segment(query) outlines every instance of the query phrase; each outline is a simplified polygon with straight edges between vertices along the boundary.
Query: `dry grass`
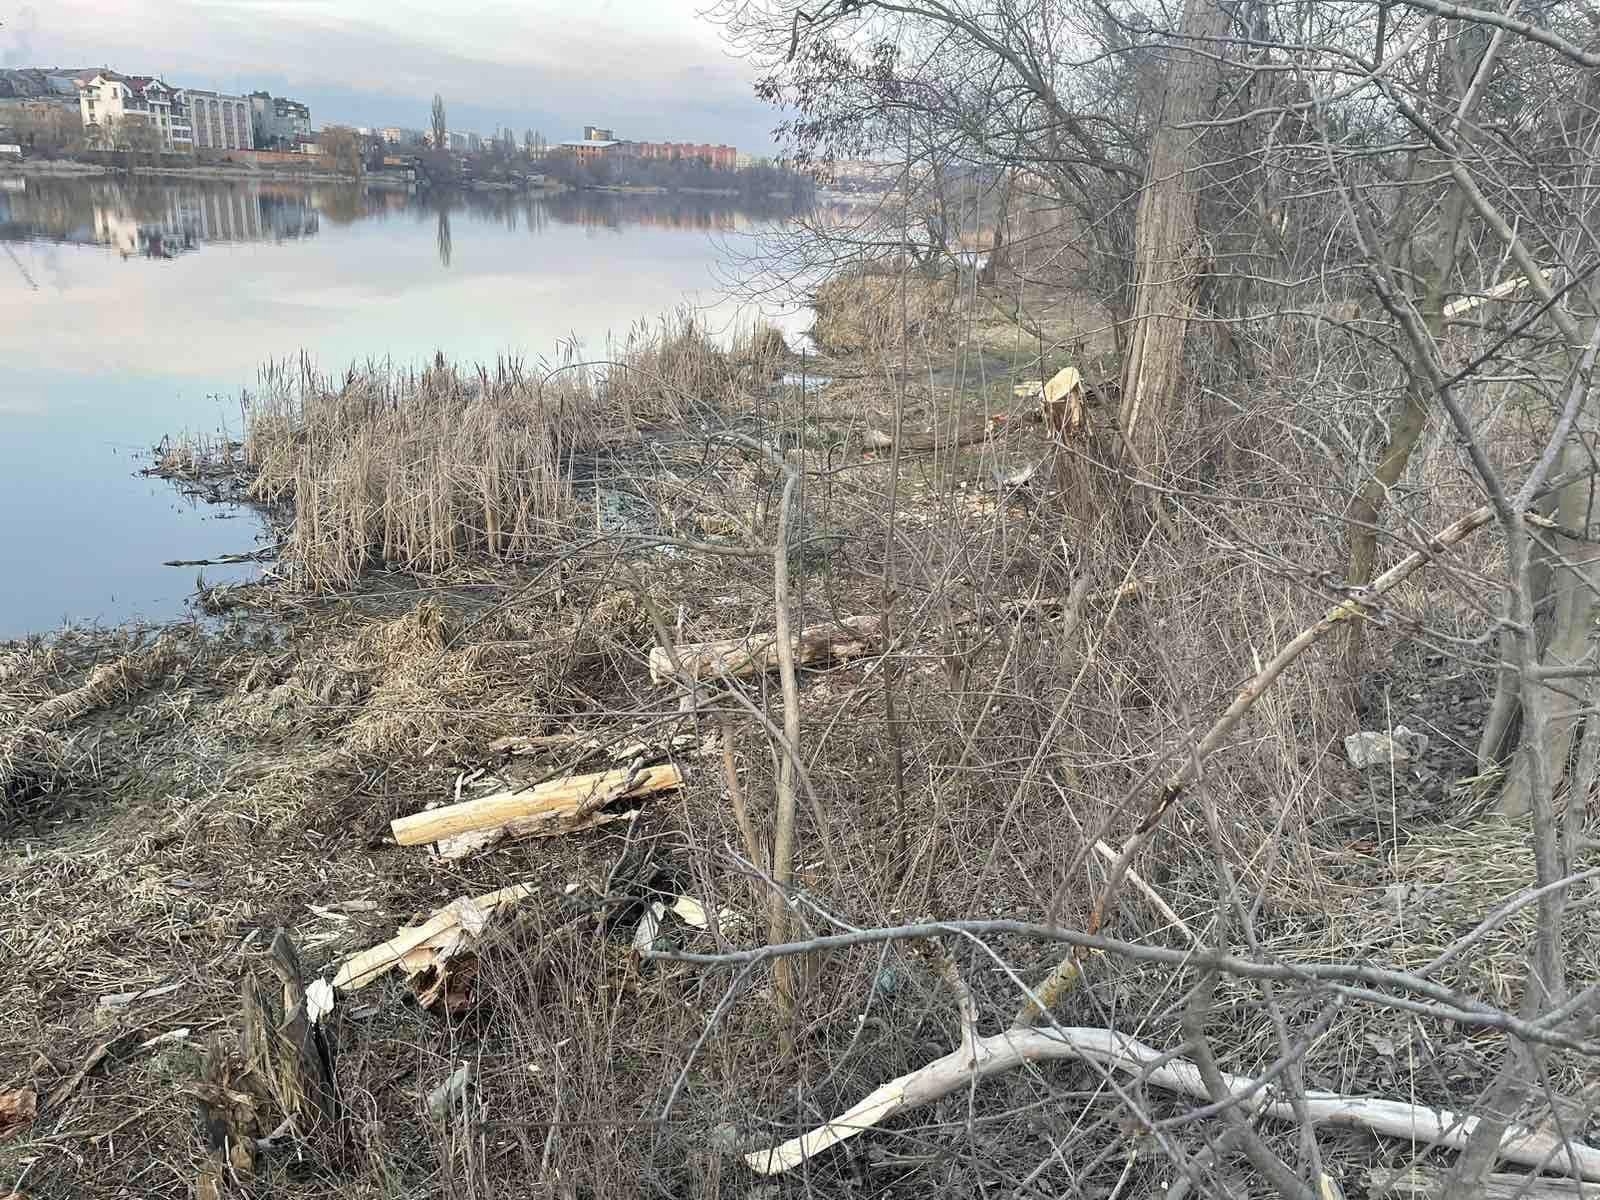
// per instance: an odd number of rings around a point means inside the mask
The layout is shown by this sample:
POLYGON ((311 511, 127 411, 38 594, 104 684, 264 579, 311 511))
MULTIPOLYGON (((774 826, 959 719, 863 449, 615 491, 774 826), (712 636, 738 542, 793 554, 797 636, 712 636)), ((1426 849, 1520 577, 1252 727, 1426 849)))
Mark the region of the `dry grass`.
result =
MULTIPOLYGON (((819 347, 828 354, 880 356, 901 345, 902 319, 902 277, 899 271, 883 268, 841 273, 823 282, 814 292, 815 323, 810 333, 819 347)), ((953 277, 912 272, 905 279, 905 325, 914 345, 944 347, 956 329, 956 286, 953 277)))
POLYGON ((295 518, 288 554, 305 587, 345 589, 369 568, 388 563, 421 572, 439 572, 466 559, 525 560, 551 545, 573 502, 561 460, 597 441, 605 414, 568 386, 547 390, 514 362, 469 374, 440 363, 416 372, 373 363, 335 380, 317 375, 303 362, 298 370, 269 369, 247 404, 246 458, 253 472, 251 496, 266 505, 294 504, 295 518))

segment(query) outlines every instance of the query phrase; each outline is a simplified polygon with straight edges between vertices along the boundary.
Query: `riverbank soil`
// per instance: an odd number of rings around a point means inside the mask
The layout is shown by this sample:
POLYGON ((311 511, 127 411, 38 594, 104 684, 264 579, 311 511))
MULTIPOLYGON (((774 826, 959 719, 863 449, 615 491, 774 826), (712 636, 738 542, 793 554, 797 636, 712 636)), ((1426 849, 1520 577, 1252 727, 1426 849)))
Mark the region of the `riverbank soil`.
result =
MULTIPOLYGON (((273 580, 204 594, 205 619, 161 630, 73 631, 0 647, 0 939, 5 949, 0 1096, 32 1097, 0 1132, 0 1183, 27 1197, 910 1196, 1164 1194, 1174 1151, 1202 1156, 1203 1195, 1265 1195, 1249 1164, 1208 1119, 1157 1125, 1202 1103, 1082 1061, 1037 1063, 956 1090, 781 1175, 763 1179, 742 1156, 812 1128, 961 1043, 963 998, 983 1035, 999 1032, 1062 959, 1062 945, 1004 925, 929 942, 868 940, 814 954, 777 982, 770 960, 709 967, 653 952, 731 953, 769 942, 774 874, 786 874, 788 938, 960 918, 1087 928, 1107 878, 1098 843, 1126 838, 1178 731, 1213 720, 1262 661, 1326 609, 1316 572, 1337 569, 1284 459, 1245 454, 1252 418, 1226 414, 1173 440, 1212 493, 1165 526, 1130 525, 1108 473, 1086 469, 1108 418, 1088 399, 1072 423, 1046 424, 1029 385, 1041 367, 1020 326, 963 318, 937 286, 916 298, 913 336, 867 284, 822 313, 828 354, 800 360, 770 332, 720 351, 682 321, 628 347, 625 370, 484 370, 267 379, 241 447, 167 448, 173 475, 221 475, 279 514, 283 544, 273 580), (283 1124, 284 1073, 241 1057, 246 982, 278 995, 266 954, 276 929, 288 931, 308 982, 462 898, 521 886, 520 902, 449 918, 463 933, 452 965, 340 989, 308 1052, 329 1055, 337 1102, 327 1120, 283 1124), (395 842, 395 819, 590 771, 637 773, 655 762, 679 768, 679 788, 589 795, 585 829, 439 851, 395 842), (782 588, 793 628, 867 630, 798 668, 790 695, 771 655, 694 680, 694 644, 770 633, 782 588), (796 815, 791 871, 772 848, 789 805, 796 815)), ((1525 828, 1472 814, 1465 724, 1489 681, 1465 674, 1441 690, 1427 650, 1399 621, 1371 632, 1381 655, 1360 728, 1428 722, 1429 746, 1417 761, 1356 772, 1341 749, 1357 718, 1330 697, 1318 649, 1280 678, 1150 843, 1104 932, 1178 959, 1217 922, 1216 870, 1225 863, 1251 908, 1252 956, 1295 965, 1346 959, 1414 972, 1533 881, 1525 828)), ((1229 976, 1202 1022, 1223 1072, 1256 1073, 1281 1057, 1274 1023, 1287 1008, 1317 1027, 1294 1061, 1301 1087, 1466 1109, 1499 1067, 1505 1040, 1481 1023, 1327 997, 1287 978, 1273 992, 1229 976)), ((1087 954, 1051 1012, 1061 1026, 1116 1029, 1182 1056, 1190 971, 1152 956, 1087 954)), ((1515 1007, 1533 907, 1520 907, 1428 977, 1463 1000, 1515 1007)), ((1330 1125, 1315 1134, 1325 1178, 1358 1196, 1372 1168, 1440 1167, 1449 1153, 1330 1125)), ((1395 596, 1396 609, 1475 637, 1481 616, 1425 573, 1395 596)), ((1085 339, 1044 338, 1050 373, 1079 357, 1094 384, 1101 322, 1067 311, 1085 339)), ((1562 1112, 1586 1111, 1581 1058, 1551 1053, 1545 1079, 1562 1112)), ((1594 979, 1600 922, 1571 937, 1571 977, 1594 979)), ((1263 1118, 1260 1138, 1293 1162, 1296 1125, 1263 1118)), ((1458 497, 1444 493, 1412 515, 1424 529, 1443 525, 1458 497)))

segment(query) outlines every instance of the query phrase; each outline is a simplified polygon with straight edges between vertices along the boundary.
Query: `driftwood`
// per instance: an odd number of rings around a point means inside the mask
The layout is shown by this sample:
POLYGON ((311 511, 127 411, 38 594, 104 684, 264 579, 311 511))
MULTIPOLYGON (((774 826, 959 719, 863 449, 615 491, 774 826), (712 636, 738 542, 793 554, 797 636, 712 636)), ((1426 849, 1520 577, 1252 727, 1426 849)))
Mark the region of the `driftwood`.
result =
MULTIPOLYGON (((723 675, 747 677, 778 669, 778 649, 776 635, 768 633, 741 638, 683 645, 676 649, 678 661, 689 678, 696 680, 723 675)), ((871 652, 877 641, 881 627, 881 618, 874 616, 848 617, 836 623, 809 626, 791 639, 796 665, 858 657, 871 652)), ((651 681, 658 684, 679 677, 672 664, 672 657, 665 648, 655 647, 649 655, 651 681)))
MULTIPOLYGON (((1184 1059, 1168 1058, 1155 1048, 1103 1028, 1060 1028, 1052 1029, 1014 1029, 981 1039, 968 1036, 957 1050, 881 1086, 835 1120, 773 1148, 745 1154, 745 1163, 758 1174, 773 1175, 789 1171, 820 1153, 906 1111, 925 1106, 982 1079, 1026 1063, 1079 1059, 1139 1075, 1143 1083, 1207 1101, 1211 1099, 1198 1067, 1184 1059)), ((1307 1090, 1300 1102, 1313 1123, 1359 1128, 1418 1144, 1454 1149, 1465 1147, 1480 1118, 1396 1101, 1307 1090)), ((1515 1126, 1508 1130, 1499 1150, 1500 1159, 1553 1171, 1566 1169, 1590 1180, 1600 1180, 1600 1150, 1574 1143, 1569 1154, 1556 1135, 1515 1126)), ((1257 1084, 1248 1076, 1223 1074, 1223 1085, 1245 1111, 1288 1121, 1299 1120, 1295 1106, 1275 1088, 1262 1088, 1246 1095, 1257 1084)))
MULTIPOLYGON (((1368 1200, 1434 1200, 1443 1195, 1446 1172, 1415 1167, 1402 1170, 1379 1168, 1369 1169, 1366 1176, 1368 1200)), ((1586 1193, 1576 1182, 1511 1173, 1489 1174, 1483 1181, 1477 1194, 1483 1200, 1575 1200, 1586 1193)))
POLYGON ((654 766, 622 769, 552 781, 522 790, 501 792, 456 804, 401 817, 391 822, 391 831, 398 845, 416 845, 443 841, 479 831, 496 830, 513 837, 537 837, 569 833, 601 822, 603 808, 621 799, 648 795, 682 785, 681 771, 673 763, 654 766))
POLYGON ((533 893, 532 885, 519 884, 474 897, 462 897, 432 914, 422 925, 403 927, 394 937, 355 956, 342 964, 333 981, 334 989, 347 991, 360 989, 391 969, 404 965, 409 957, 422 953, 433 959, 449 944, 463 937, 474 937, 490 916, 512 906, 533 893))

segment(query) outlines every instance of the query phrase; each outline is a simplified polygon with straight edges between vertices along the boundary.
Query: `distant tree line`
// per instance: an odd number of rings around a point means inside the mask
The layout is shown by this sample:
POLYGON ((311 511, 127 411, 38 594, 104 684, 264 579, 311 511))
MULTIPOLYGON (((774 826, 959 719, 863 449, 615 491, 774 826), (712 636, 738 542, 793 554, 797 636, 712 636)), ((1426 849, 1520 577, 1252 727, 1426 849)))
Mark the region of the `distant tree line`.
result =
POLYGON ((669 190, 699 189, 736 192, 743 196, 764 198, 778 193, 802 201, 811 196, 814 186, 811 179, 768 162, 762 162, 737 170, 718 169, 701 159, 646 159, 617 154, 585 162, 571 155, 555 154, 543 158, 539 167, 547 176, 572 186, 622 186, 657 187, 669 190))

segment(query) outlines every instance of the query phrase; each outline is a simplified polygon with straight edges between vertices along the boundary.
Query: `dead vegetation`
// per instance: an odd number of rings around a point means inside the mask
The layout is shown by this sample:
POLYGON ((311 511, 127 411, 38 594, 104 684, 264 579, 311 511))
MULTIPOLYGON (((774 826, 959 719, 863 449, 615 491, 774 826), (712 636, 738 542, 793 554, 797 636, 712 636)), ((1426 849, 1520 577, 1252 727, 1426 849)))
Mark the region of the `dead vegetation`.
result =
POLYGON ((815 321, 810 335, 825 353, 844 356, 882 355, 901 346, 903 323, 916 344, 944 347, 959 325, 956 279, 946 272, 900 271, 891 264, 879 264, 834 274, 819 284, 814 294, 815 321))
MULTIPOLYGON (((39 1112, 0 1131, 0 1178, 29 1195, 275 1196, 980 1194, 997 1177, 1019 1194, 1161 1194, 1182 1161, 1217 1194, 1265 1194, 1251 1167, 1204 1112, 1213 1067, 1267 1147, 1290 1159, 1310 1141, 1330 1187, 1437 1177, 1463 1139, 1434 1114, 1470 1111, 1503 1062, 1538 920, 1527 826, 1484 817, 1458 711, 1435 701, 1443 646, 1483 645, 1501 546, 1472 484, 1442 448, 1413 461, 1404 529, 1382 551, 1383 593, 1366 599, 1377 662, 1352 709, 1327 632, 1348 616, 1323 455, 1340 428, 1302 339, 1260 342, 1276 383, 1246 407, 1211 391, 1166 430, 1172 499, 1161 520, 1141 521, 1108 463, 1112 416, 1080 387, 1054 422, 1030 398, 1075 352, 972 338, 973 310, 904 329, 886 278, 837 298, 866 351, 818 363, 822 389, 783 385, 781 339, 759 333, 724 351, 684 320, 641 333, 613 364, 496 369, 268 373, 242 445, 213 455, 173 446, 173 472, 234 479, 290 522, 277 583, 212 592, 215 631, 64 636, 0 649, 0 771, 9 839, 0 879, 13 971, 0 1004, 29 1017, 0 1032, 0 1093, 34 1094, 39 1112), (317 1027, 331 1052, 336 1124, 304 1119, 252 1062, 251 976, 282 957, 278 928, 337 1002, 317 1027), (1422 762, 1356 772, 1341 751, 1351 729, 1425 724, 1435 740, 1422 762), (786 796, 795 813, 789 886, 776 889, 786 796), (1243 924, 1251 939, 1209 972, 1205 947, 1243 924), (767 957, 775 915, 790 940, 786 975, 767 957), (214 1142, 196 1124, 202 1107, 239 1132, 214 1142), (901 336, 925 349, 915 370, 895 361, 901 336)), ((1581 1142, 1593 1095, 1591 1031, 1576 1027, 1542 1059, 1544 1088, 1513 1128, 1505 1159, 1560 1173, 1551 1130, 1581 1142)), ((1567 949, 1574 983, 1600 970, 1593 805, 1562 798, 1587 847, 1573 866, 1567 949)), ((1451 693, 1481 704, 1489 662, 1452 658, 1451 693)), ((1507 468, 1527 457, 1526 430, 1505 423, 1483 449, 1507 468)))

